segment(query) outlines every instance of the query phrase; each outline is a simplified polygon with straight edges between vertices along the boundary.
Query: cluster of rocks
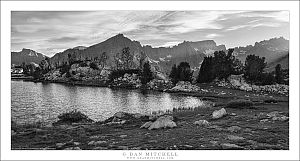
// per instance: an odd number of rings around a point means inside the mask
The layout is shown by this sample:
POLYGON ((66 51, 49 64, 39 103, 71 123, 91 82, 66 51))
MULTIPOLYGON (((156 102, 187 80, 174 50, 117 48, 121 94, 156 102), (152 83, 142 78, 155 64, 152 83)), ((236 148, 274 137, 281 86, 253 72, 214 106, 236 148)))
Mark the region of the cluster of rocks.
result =
POLYGON ((77 147, 81 144, 78 142, 74 142, 72 139, 71 141, 63 143, 56 143, 56 149, 59 150, 63 149, 66 150, 81 150, 80 147, 77 147))
POLYGON ((151 80, 151 81, 147 83, 147 89, 155 90, 159 90, 164 91, 173 87, 173 86, 172 82, 166 80, 158 79, 155 79, 151 80))
POLYGON ((110 71, 109 69, 104 68, 101 70, 96 70, 88 66, 82 67, 78 64, 72 64, 69 71, 70 75, 70 77, 68 78, 66 77, 66 73, 62 74, 59 69, 53 70, 49 72, 44 75, 44 80, 49 81, 66 81, 70 80, 75 81, 81 81, 100 80, 107 80, 109 75, 110 71))
POLYGON ((91 80, 95 79, 99 79, 101 73, 101 70, 97 70, 93 69, 88 66, 84 67, 80 67, 79 64, 74 64, 70 67, 72 68, 69 70, 72 80, 83 81, 91 80))
POLYGON ((162 116, 161 116, 153 122, 151 121, 149 121, 142 125, 140 128, 145 128, 149 130, 164 128, 173 128, 177 126, 175 122, 174 123, 174 119, 173 116, 168 115, 164 115, 162 116))
POLYGON ((277 111, 275 111, 271 112, 266 114, 267 113, 260 113, 259 117, 263 118, 259 121, 263 123, 263 122, 278 121, 288 121, 289 119, 290 118, 286 116, 277 111))
POLYGON ((170 92, 200 92, 203 90, 199 89, 201 88, 195 85, 193 85, 189 82, 185 81, 179 81, 176 85, 176 86, 168 90, 170 92))
POLYGON ((123 77, 120 77, 113 80, 110 85, 111 87, 115 87, 132 88, 137 88, 141 87, 141 81, 138 76, 137 74, 131 74, 125 73, 123 77))
POLYGON ((44 75, 44 79, 48 81, 53 81, 64 80, 65 78, 65 74, 62 76, 61 72, 58 70, 53 70, 55 71, 51 71, 44 75))
POLYGON ((245 91, 249 91, 264 92, 275 93, 279 94, 288 95, 289 93, 289 86, 287 85, 282 84, 266 85, 263 86, 253 85, 248 84, 243 77, 243 75, 230 75, 232 76, 228 77, 227 81, 225 80, 215 80, 215 82, 218 86, 225 87, 242 90, 245 91))

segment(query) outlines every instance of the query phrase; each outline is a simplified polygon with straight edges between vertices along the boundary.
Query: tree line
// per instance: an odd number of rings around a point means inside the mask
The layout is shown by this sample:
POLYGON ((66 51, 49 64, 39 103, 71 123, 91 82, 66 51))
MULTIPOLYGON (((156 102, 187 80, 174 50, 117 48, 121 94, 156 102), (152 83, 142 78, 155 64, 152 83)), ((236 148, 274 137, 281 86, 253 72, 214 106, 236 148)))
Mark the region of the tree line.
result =
MULTIPOLYGON (((237 59, 233 54, 234 49, 229 49, 227 53, 224 51, 215 51, 213 56, 206 56, 201 64, 201 65, 196 81, 198 83, 208 83, 212 81, 218 79, 218 80, 227 79, 231 75, 236 75, 243 74, 245 80, 252 84, 263 85, 268 85, 276 83, 283 84, 289 84, 285 79, 288 75, 288 70, 283 70, 280 64, 276 64, 275 71, 271 72, 264 72, 264 70, 267 65, 265 61, 265 57, 261 57, 254 55, 247 55, 244 65, 239 59, 237 59)), ((172 82, 175 84, 179 81, 187 81, 192 82, 192 78, 193 72, 190 68, 190 65, 186 62, 181 62, 178 66, 174 65, 172 68, 169 76, 172 82)))

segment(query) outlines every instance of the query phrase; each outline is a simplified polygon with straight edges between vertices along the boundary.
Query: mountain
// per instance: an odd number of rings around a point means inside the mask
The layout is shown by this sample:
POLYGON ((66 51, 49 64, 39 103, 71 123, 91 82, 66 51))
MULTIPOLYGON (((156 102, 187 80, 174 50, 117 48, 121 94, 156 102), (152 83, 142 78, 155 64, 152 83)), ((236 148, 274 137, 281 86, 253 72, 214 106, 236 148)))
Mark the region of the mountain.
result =
MULTIPOLYGON (((75 47, 56 54, 50 58, 50 63, 53 65, 61 65, 68 61, 68 55, 70 55, 77 60, 92 60, 101 58, 102 54, 105 53, 107 57, 106 66, 110 68, 115 67, 117 62, 115 58, 121 53, 123 48, 128 47, 133 58, 132 68, 136 68, 141 66, 142 61, 148 60, 157 71, 161 71, 165 73, 169 73, 173 64, 178 64, 183 61, 185 61, 189 63, 192 69, 197 70, 200 66, 204 57, 208 55, 212 55, 215 51, 222 50, 226 50, 225 45, 217 45, 214 40, 195 41, 197 42, 185 41, 173 47, 162 47, 154 48, 148 45, 143 47, 140 42, 131 40, 122 34, 119 34, 99 43, 88 47, 80 46, 75 47)), ((268 68, 271 69, 278 63, 282 63, 282 67, 288 67, 288 57, 289 41, 281 37, 262 41, 260 42, 256 42, 254 46, 250 45, 243 47, 236 47, 234 51, 235 56, 243 61, 244 61, 247 55, 252 54, 258 55, 262 57, 266 57, 268 64, 268 68)))
POLYGON ((133 41, 129 39, 122 34, 119 34, 106 40, 100 43, 84 48, 85 49, 76 47, 71 49, 68 49, 62 52, 56 54, 50 59, 50 63, 53 65, 57 63, 60 65, 67 61, 68 59, 68 55, 70 54, 74 56, 78 60, 84 60, 89 59, 89 60, 97 58, 100 58, 103 53, 107 53, 106 54, 108 58, 106 62, 108 66, 113 67, 111 66, 115 66, 115 59, 114 59, 117 54, 122 52, 122 49, 129 46, 130 52, 133 55, 135 67, 139 66, 139 61, 141 58, 145 59, 145 55, 143 53, 143 49, 140 43, 136 41, 133 41))
POLYGON ((289 49, 289 40, 287 40, 282 37, 278 38, 273 38, 271 39, 258 42, 256 42, 254 46, 250 45, 249 45, 245 47, 236 47, 234 51, 234 53, 238 59, 239 57, 239 59, 244 62, 247 56, 248 55, 252 54, 257 55, 261 57, 265 57, 267 62, 270 63, 284 56, 288 53, 289 49))
POLYGON ((27 64, 31 62, 33 62, 37 64, 38 64, 43 60, 47 57, 46 56, 42 54, 37 52, 30 49, 27 49, 23 48, 22 51, 18 52, 11 52, 11 64, 20 65, 24 62, 27 64))
POLYGON ((56 54, 50 59, 51 64, 61 64, 68 60, 68 54, 74 55, 79 60, 99 58, 104 51, 108 55, 107 66, 115 66, 115 62, 114 58, 117 53, 121 53, 123 48, 128 47, 130 48, 130 51, 134 58, 134 63, 136 67, 140 65, 138 60, 145 59, 150 61, 151 65, 160 70, 164 72, 168 72, 173 64, 178 64, 183 61, 189 62, 192 68, 199 67, 199 63, 203 60, 204 56, 208 55, 212 53, 217 50, 226 50, 225 45, 217 46, 213 40, 209 40, 193 42, 185 41, 184 42, 172 47, 164 47, 154 48, 150 46, 143 46, 137 41, 133 41, 126 37, 121 33, 102 42, 91 46, 86 48, 81 48, 75 47, 56 54))
POLYGON ((177 65, 181 62, 185 61, 189 63, 192 69, 193 68, 199 67, 200 63, 201 63, 205 56, 210 55, 214 53, 214 51, 222 50, 226 50, 226 49, 225 45, 221 45, 217 46, 215 42, 212 40, 205 40, 203 41, 198 41, 194 42, 186 41, 175 46, 167 48, 165 47, 153 48, 150 46, 144 46, 143 48, 145 53, 159 65, 166 72, 170 72, 171 68, 173 64, 177 64, 177 65))
POLYGON ((83 50, 87 48, 88 47, 82 46, 78 46, 73 48, 74 49, 83 50))
POLYGON ((266 66, 265 71, 269 72, 274 71, 277 64, 280 64, 282 69, 289 69, 289 54, 287 51, 286 55, 282 56, 283 57, 278 58, 275 60, 267 64, 267 68, 266 66))

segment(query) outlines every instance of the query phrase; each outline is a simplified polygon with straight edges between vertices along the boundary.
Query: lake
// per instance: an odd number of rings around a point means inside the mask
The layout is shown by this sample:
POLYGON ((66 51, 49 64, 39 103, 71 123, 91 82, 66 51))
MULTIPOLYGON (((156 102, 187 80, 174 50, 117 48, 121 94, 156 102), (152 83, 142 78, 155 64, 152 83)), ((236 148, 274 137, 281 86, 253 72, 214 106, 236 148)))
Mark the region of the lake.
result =
POLYGON ((46 123, 51 123, 57 120, 58 115, 64 112, 76 109, 86 114, 92 119, 96 121, 104 120, 110 117, 115 113, 119 111, 134 113, 149 114, 154 111, 165 110, 171 110, 174 108, 181 108, 205 106, 205 102, 196 97, 182 96, 168 93, 152 91, 143 92, 139 90, 117 89, 112 89, 104 87, 75 86, 53 83, 39 83, 19 81, 11 80, 11 112, 12 120, 18 123, 24 124, 25 123, 33 123, 39 121, 46 123))

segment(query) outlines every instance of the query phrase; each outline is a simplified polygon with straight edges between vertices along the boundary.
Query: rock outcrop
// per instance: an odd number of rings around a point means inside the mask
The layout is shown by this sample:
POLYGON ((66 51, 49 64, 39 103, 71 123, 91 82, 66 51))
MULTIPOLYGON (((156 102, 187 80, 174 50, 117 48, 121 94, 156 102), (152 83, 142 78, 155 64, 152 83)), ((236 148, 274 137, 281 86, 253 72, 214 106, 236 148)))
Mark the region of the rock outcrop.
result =
POLYGON ((202 91, 199 89, 201 88, 195 85, 193 85, 189 82, 181 81, 177 83, 176 86, 168 90, 170 92, 198 92, 202 91))
POLYGON ((215 80, 215 81, 218 86, 225 87, 242 90, 245 91, 249 91, 264 92, 275 93, 279 94, 288 95, 289 93, 289 86, 287 85, 282 84, 266 85, 263 86, 253 85, 248 84, 243 77, 243 75, 230 75, 232 76, 228 77, 228 81, 222 80, 215 80))
POLYGON ((120 77, 113 80, 110 84, 111 87, 115 87, 130 88, 137 88, 141 87, 142 83, 141 85, 141 80, 139 78, 137 74, 129 74, 125 73, 123 77, 120 77))

